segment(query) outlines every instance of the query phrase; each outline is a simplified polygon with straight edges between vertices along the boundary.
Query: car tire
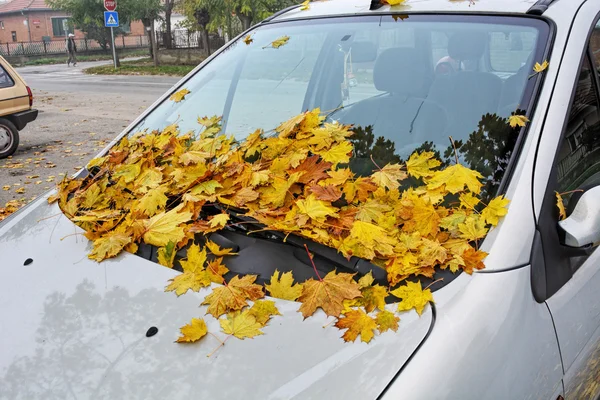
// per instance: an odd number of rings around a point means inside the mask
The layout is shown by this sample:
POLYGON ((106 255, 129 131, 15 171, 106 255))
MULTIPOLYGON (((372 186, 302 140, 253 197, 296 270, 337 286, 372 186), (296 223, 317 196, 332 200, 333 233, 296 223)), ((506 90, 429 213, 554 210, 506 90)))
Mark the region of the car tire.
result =
POLYGON ((17 129, 14 124, 10 121, 4 118, 0 118, 0 159, 6 158, 11 155, 17 150, 19 143, 19 133, 17 129))

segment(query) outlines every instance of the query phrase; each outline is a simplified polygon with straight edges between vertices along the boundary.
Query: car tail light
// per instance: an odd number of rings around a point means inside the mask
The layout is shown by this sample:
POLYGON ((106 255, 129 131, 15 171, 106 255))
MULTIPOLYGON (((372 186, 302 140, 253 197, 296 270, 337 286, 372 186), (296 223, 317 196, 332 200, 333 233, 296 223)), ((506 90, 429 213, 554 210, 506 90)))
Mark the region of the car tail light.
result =
POLYGON ((29 99, 29 106, 31 107, 33 104, 33 94, 29 86, 26 86, 27 91, 29 99))

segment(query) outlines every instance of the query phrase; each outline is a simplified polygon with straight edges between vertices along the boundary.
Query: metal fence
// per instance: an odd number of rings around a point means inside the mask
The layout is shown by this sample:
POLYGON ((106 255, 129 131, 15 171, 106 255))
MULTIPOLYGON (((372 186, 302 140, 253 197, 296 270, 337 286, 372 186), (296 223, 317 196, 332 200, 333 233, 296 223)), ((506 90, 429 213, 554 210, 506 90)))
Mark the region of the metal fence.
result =
MULTIPOLYGON (((183 29, 172 30, 172 48, 177 49, 184 49, 195 48, 204 50, 201 32, 195 31, 191 31, 183 29)), ((218 36, 211 35, 209 38, 209 44, 211 52, 217 50, 225 44, 225 39, 218 36)), ((166 32, 162 31, 157 31, 157 42, 160 47, 165 47, 166 32)))
MULTIPOLYGON (((16 56, 34 56, 60 54, 66 52, 66 40, 54 40, 50 41, 16 42, 0 43, 0 55, 5 57, 16 56)), ((127 35, 115 37, 115 49, 138 48, 143 48, 148 47, 148 37, 144 35, 135 36, 127 35)), ((97 52, 105 49, 95 40, 83 38, 85 39, 76 39, 75 42, 79 53, 97 52)))

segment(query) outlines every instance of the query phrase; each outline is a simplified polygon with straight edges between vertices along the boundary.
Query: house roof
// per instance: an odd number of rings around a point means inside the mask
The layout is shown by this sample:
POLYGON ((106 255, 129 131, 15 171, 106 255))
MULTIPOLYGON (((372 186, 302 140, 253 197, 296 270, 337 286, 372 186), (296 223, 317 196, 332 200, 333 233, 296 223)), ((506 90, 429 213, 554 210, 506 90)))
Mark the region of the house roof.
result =
POLYGON ((0 14, 19 12, 25 10, 48 10, 52 8, 43 0, 13 0, 8 2, 0 4, 0 14))

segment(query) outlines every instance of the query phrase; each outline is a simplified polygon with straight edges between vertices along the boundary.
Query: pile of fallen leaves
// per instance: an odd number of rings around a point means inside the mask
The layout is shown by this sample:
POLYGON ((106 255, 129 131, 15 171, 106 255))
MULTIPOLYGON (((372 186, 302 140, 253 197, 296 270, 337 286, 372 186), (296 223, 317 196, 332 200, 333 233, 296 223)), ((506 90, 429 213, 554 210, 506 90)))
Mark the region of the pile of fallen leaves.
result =
MULTIPOLYGON (((485 252, 477 249, 477 244, 506 212, 507 200, 499 196, 485 205, 479 198, 482 175, 458 163, 442 169, 432 152, 415 153, 403 164, 374 165, 371 176, 357 177, 348 167, 353 151, 351 127, 325 121, 317 109, 297 116, 282 124, 268 137, 259 129, 240 142, 221 132, 220 117, 198 118, 199 132, 180 133, 176 124, 159 131, 141 132, 124 138, 105 156, 92 160, 88 166, 89 177, 64 179, 50 202, 57 201, 64 214, 85 231, 85 236, 94 243, 89 258, 99 261, 116 256, 123 250, 135 253, 141 242, 158 247, 158 263, 172 268, 177 250, 187 247, 187 258, 177 262, 183 271, 165 289, 180 295, 188 291, 210 290, 202 304, 207 306, 207 313, 218 319, 224 333, 241 338, 257 336, 272 317, 280 314, 272 300, 260 300, 267 295, 301 303, 299 310, 306 319, 320 307, 327 315, 337 319, 335 326, 346 331, 343 336, 347 342, 360 337, 368 343, 377 331, 397 330, 399 317, 385 308, 385 300, 390 294, 398 298, 397 313, 415 308, 419 315, 432 299, 432 292, 416 281, 421 277, 432 278, 436 268, 468 272, 484 267, 485 252), (201 237, 234 224, 230 210, 271 230, 299 236, 335 249, 347 257, 355 256, 366 259, 387 272, 388 286, 375 284, 371 273, 358 279, 352 274, 333 271, 322 277, 314 267, 316 279, 296 283, 291 271, 281 274, 277 271, 266 286, 256 284, 256 275, 235 276, 227 282, 222 278, 228 271, 224 259, 236 255, 201 237), (220 211, 206 217, 203 210, 220 206, 220 211), (409 177, 418 184, 409 187, 400 186, 409 177)), ((194 342, 207 334, 205 321, 196 318, 183 328, 179 342, 194 342)), ((185 102, 185 91, 171 100, 185 102)))
POLYGON ((0 221, 4 220, 6 218, 10 215, 18 210, 23 204, 23 203, 17 200, 12 200, 8 202, 6 202, 4 207, 0 207, 0 221))

